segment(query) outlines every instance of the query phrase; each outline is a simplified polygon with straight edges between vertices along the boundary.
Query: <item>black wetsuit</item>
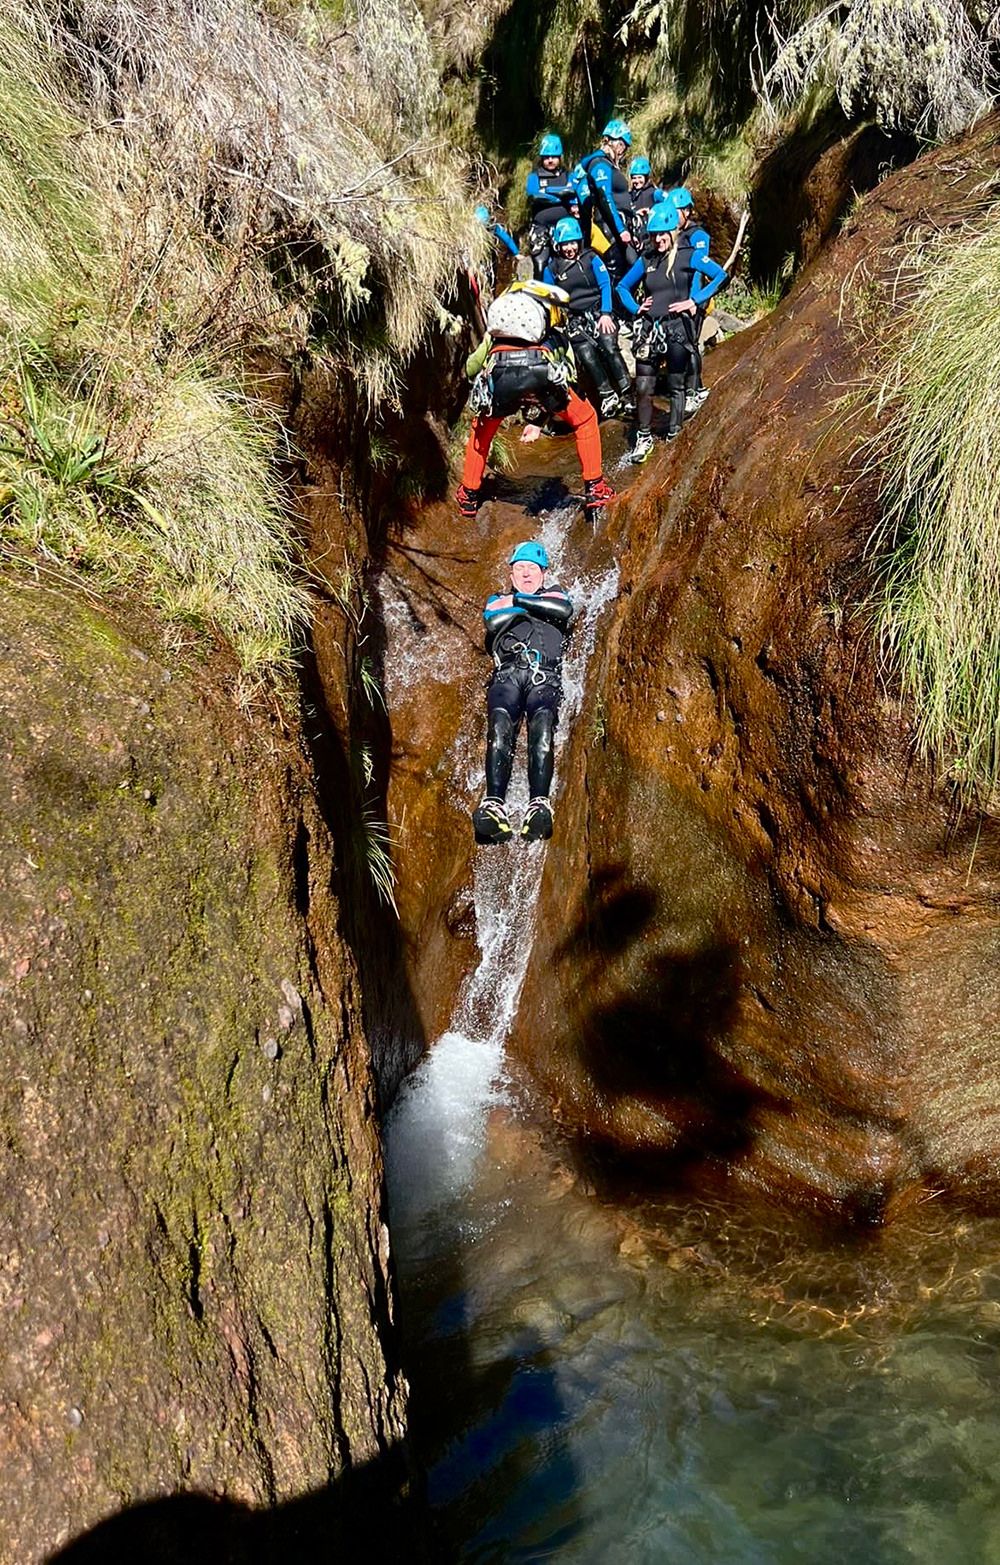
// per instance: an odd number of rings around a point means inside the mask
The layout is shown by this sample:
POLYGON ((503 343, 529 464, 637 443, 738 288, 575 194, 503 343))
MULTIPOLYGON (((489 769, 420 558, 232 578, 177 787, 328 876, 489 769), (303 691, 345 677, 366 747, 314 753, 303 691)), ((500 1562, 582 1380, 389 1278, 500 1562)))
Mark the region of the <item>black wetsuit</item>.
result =
POLYGON ((682 313, 671 313, 670 306, 690 299, 693 276, 690 247, 682 234, 674 250, 662 255, 655 251, 646 255, 641 280, 651 308, 636 317, 633 326, 633 343, 636 359, 636 385, 639 429, 650 429, 658 364, 665 361, 670 407, 669 432, 676 433, 684 423, 685 379, 691 368, 697 351, 692 316, 682 313))
POLYGON ((505 801, 509 784, 518 729, 522 718, 528 719, 528 781, 530 798, 547 798, 551 788, 554 766, 553 740, 561 694, 561 662, 574 611, 570 599, 560 587, 551 584, 535 595, 514 594, 511 607, 494 608, 497 597, 489 599, 484 610, 487 649, 494 658, 494 670, 487 689, 488 729, 486 760, 486 791, 490 797, 505 801))
POLYGON ((644 239, 650 214, 654 206, 659 203, 656 198, 662 195, 652 181, 648 181, 638 190, 631 190, 630 196, 631 231, 634 243, 638 246, 644 239))
MULTIPOLYGON (((579 167, 586 171, 592 195, 583 219, 584 234, 588 235, 587 219, 593 219, 610 245, 601 256, 615 288, 636 260, 636 250, 622 241, 614 219, 616 213, 626 227, 631 213, 631 190, 629 178, 604 152, 599 150, 582 159, 579 167)), ((618 315, 620 307, 616 293, 613 297, 613 312, 618 315)))
POLYGON ((631 377, 620 350, 616 332, 605 332, 600 329, 600 316, 612 314, 612 287, 610 277, 602 259, 589 249, 583 249, 574 260, 555 254, 544 272, 544 280, 556 284, 569 294, 569 304, 565 307, 567 332, 578 364, 586 372, 601 402, 615 394, 627 401, 631 400, 632 386, 631 377))
POLYGON ((552 255, 551 232, 557 222, 571 215, 570 208, 576 207, 576 191, 570 183, 567 170, 561 166, 553 171, 545 169, 539 159, 527 180, 526 189, 531 205, 531 221, 527 241, 536 278, 540 278, 552 255))

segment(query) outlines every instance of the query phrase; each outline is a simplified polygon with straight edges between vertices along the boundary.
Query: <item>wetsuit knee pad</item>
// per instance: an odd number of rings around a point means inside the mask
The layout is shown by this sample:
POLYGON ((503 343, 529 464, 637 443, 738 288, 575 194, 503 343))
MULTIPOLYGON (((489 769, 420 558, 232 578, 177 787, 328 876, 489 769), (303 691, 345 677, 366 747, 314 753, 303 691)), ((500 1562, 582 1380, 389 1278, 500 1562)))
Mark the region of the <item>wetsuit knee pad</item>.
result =
POLYGON ((488 743, 500 752, 513 754, 516 730, 515 720, 504 706, 497 706, 490 709, 488 721, 488 743))
POLYGON ((656 372, 654 366, 650 364, 645 363, 636 365, 635 387, 638 395, 652 396, 655 390, 656 378, 656 372))
POLYGON ((690 362, 690 348, 686 343, 670 340, 667 347, 666 358, 666 364, 668 375, 675 373, 685 374, 690 362))
POLYGON ((554 770, 554 736, 556 713, 552 708, 544 707, 535 710, 529 719, 527 735, 528 747, 528 776, 529 792, 532 797, 545 797, 550 792, 554 770))
POLYGON ((582 336, 573 340, 573 346, 578 366, 582 368, 597 393, 604 394, 608 388, 608 378, 597 347, 593 340, 582 336))

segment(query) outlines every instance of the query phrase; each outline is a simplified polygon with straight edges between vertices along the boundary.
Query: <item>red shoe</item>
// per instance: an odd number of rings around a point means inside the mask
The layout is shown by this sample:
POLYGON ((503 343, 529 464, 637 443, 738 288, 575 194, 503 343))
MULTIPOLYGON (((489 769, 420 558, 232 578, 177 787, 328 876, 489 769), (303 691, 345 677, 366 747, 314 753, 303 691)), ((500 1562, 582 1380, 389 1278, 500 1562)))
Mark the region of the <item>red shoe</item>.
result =
POLYGON ((463 484, 459 484, 455 495, 460 515, 465 518, 473 519, 477 516, 479 507, 479 491, 467 489, 463 484))
POLYGON ((617 497, 617 490, 602 476, 596 479, 585 480, 584 487, 584 504, 587 509, 598 509, 609 503, 617 497))

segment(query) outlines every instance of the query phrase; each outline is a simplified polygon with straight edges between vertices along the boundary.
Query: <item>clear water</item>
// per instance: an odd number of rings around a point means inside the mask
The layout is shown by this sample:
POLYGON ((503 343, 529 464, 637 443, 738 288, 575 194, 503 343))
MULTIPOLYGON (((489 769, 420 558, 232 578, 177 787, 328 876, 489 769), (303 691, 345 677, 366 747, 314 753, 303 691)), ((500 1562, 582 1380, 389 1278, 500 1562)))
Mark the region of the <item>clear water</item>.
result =
MULTIPOLYGON (((1000 1223, 962 1218, 932 1201, 885 1235, 834 1239, 809 1225, 704 1196, 641 1199, 560 1136, 504 1058, 503 1047, 526 969, 544 845, 477 854, 475 898, 480 954, 448 1030, 404 1088, 386 1130, 392 1224, 418 1456, 425 1466, 441 1561, 751 1565, 1000 1562, 1000 1223)), ((616 590, 613 574, 567 584, 591 609, 574 642, 564 722, 577 710, 601 609, 616 590)), ((478 785, 478 751, 459 737, 453 763, 473 799, 478 785)), ((542 534, 557 555, 566 518, 555 516, 542 534)))
POLYGON ((417 1083, 402 1114, 409 1146, 393 1142, 394 1234, 418 1451, 427 1469, 441 1557, 468 1561, 809 1562, 1000 1561, 1000 1260, 996 1223, 966 1224, 931 1207, 889 1238, 834 1242, 806 1228, 774 1231, 775 1217, 688 1198, 631 1204, 613 1197, 531 1111, 517 1082, 490 1075, 476 1041, 452 1033, 439 1047, 435 1087, 417 1083))

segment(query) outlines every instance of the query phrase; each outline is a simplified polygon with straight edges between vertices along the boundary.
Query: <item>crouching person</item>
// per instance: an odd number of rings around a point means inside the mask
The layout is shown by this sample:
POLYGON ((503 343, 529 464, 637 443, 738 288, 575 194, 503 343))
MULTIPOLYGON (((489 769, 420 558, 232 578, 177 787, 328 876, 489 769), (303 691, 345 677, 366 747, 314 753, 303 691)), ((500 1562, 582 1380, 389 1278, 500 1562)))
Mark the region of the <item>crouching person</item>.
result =
POLYGON ((561 668, 564 648, 574 615, 572 602, 561 586, 545 583, 549 562, 545 547, 535 540, 519 543, 510 557, 510 591, 489 597, 484 610, 486 645, 495 665, 487 690, 488 721, 485 795, 472 817, 477 842, 491 844, 511 839, 513 831, 505 805, 521 719, 527 720, 527 762, 529 802, 519 834, 528 842, 552 836, 552 809, 550 797, 554 768, 553 740, 562 693, 561 668))
POLYGON ((584 510, 589 519, 596 522, 616 492, 603 476, 601 440, 596 411, 572 388, 576 373, 575 361, 564 335, 560 332, 561 308, 569 297, 560 289, 528 281, 514 284, 492 302, 486 317, 487 335, 466 366, 473 381, 470 401, 475 415, 466 448, 461 482, 455 495, 460 515, 475 519, 481 500, 480 490, 492 441, 503 420, 521 410, 534 417, 557 414, 573 431, 584 482, 584 510))

